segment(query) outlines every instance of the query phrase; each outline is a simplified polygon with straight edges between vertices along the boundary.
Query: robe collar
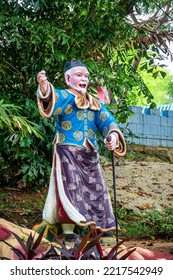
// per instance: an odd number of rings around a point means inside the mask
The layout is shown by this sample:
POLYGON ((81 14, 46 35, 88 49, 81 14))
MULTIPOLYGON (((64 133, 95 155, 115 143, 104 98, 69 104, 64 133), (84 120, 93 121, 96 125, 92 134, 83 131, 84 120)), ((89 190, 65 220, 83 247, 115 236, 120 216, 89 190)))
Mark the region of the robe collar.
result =
POLYGON ((80 109, 86 109, 91 108, 89 109, 99 111, 101 109, 101 105, 97 99, 95 98, 87 92, 85 93, 87 94, 82 94, 77 91, 73 89, 69 88, 68 90, 75 96, 75 102, 76 106, 80 109))

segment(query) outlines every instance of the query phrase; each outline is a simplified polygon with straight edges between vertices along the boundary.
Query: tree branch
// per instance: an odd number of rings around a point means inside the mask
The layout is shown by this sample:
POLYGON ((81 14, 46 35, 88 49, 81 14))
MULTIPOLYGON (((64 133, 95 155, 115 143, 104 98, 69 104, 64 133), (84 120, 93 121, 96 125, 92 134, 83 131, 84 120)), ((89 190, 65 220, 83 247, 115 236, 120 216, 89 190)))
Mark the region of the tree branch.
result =
MULTIPOLYGON (((171 6, 171 0, 168 0, 166 7, 166 10, 163 15, 161 19, 159 21, 158 19, 157 25, 153 28, 153 32, 155 32, 163 23, 167 21, 169 14, 169 10, 171 6)), ((156 2, 155 4, 157 5, 156 2)))

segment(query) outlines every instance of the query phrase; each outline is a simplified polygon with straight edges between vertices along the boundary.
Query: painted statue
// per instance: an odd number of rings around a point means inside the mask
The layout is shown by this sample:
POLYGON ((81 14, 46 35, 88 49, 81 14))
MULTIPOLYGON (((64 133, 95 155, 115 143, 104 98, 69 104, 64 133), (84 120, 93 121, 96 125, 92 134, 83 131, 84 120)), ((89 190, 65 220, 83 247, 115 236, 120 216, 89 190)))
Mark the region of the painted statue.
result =
POLYGON ((43 211, 43 222, 53 227, 57 224, 61 226, 65 235, 72 233, 75 226, 82 227, 94 227, 101 232, 109 232, 115 230, 115 220, 109 195, 108 190, 101 172, 96 135, 96 130, 100 133, 108 150, 113 151, 114 149, 115 156, 120 157, 125 155, 126 151, 126 146, 124 138, 114 117, 102 103, 91 95, 87 90, 89 82, 89 72, 86 65, 81 60, 73 59, 65 64, 64 73, 67 89, 56 89, 47 79, 45 71, 39 72, 37 78, 38 83, 37 98, 39 111, 42 116, 48 118, 55 115, 56 121, 55 135, 53 142, 53 155, 52 168, 48 193, 43 211), (111 136, 111 140, 107 140, 108 136, 111 136))

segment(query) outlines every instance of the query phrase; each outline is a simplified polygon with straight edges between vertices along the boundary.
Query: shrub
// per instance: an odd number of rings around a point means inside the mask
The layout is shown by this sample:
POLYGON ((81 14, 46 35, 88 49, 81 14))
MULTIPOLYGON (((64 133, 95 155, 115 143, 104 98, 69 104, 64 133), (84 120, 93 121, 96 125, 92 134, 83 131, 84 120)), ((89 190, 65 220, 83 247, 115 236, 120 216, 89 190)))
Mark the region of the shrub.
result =
MULTIPOLYGON (((33 260, 31 259, 40 260, 52 259, 57 260, 116 260, 121 259, 119 260, 124 260, 136 249, 131 249, 127 251, 126 249, 120 249, 120 247, 125 240, 122 241, 113 246, 108 253, 104 252, 101 246, 100 241, 102 234, 95 235, 95 229, 91 229, 85 237, 81 241, 78 237, 72 246, 66 246, 65 242, 61 242, 52 232, 55 238, 55 242, 48 246, 43 246, 41 243, 44 234, 45 228, 43 228, 35 240, 35 235, 30 234, 27 240, 23 241, 18 235, 12 232, 12 233, 17 240, 20 245, 16 248, 9 244, 7 241, 3 240, 4 243, 11 247, 11 248, 14 253, 13 259, 26 260, 33 260), (123 250, 125 253, 118 259, 118 255, 123 253, 123 250), (53 244, 57 243, 57 245, 53 244)), ((6 259, 8 258, 1 257, 1 259, 6 259)))

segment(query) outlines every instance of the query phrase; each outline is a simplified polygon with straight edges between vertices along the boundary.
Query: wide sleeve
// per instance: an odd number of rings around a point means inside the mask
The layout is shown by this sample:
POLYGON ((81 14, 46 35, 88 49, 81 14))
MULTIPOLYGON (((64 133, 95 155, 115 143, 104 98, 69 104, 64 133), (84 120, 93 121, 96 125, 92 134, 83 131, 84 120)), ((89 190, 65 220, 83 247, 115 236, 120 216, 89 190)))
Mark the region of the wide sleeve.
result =
POLYGON ((114 131, 118 134, 119 140, 119 146, 115 148, 114 153, 116 157, 124 157, 126 154, 126 142, 122 133, 119 129, 113 129, 109 134, 113 131, 114 131))
POLYGON ((119 138, 119 145, 114 151, 116 157, 121 157, 125 156, 126 152, 126 142, 123 135, 115 118, 103 104, 101 104, 101 109, 96 114, 96 126, 99 132, 102 136, 103 138, 107 138, 112 132, 116 132, 118 134, 119 138))
POLYGON ((39 111, 42 116, 46 118, 50 118, 52 115, 56 101, 56 93, 54 88, 52 84, 50 82, 48 85, 48 92, 44 95, 41 91, 39 86, 38 85, 37 94, 37 102, 39 111))

